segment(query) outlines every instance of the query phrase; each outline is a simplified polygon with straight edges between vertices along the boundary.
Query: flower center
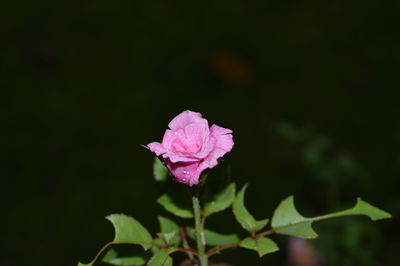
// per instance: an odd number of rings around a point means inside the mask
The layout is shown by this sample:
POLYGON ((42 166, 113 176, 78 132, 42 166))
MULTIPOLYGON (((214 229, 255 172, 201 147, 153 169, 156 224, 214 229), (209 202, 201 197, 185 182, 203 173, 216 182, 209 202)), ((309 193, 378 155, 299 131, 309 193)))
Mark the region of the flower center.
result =
POLYGON ((171 151, 177 154, 185 155, 188 154, 195 154, 199 152, 201 148, 201 143, 198 141, 190 139, 192 138, 187 138, 183 139, 179 138, 180 139, 175 139, 172 143, 172 144, 170 148, 171 151))

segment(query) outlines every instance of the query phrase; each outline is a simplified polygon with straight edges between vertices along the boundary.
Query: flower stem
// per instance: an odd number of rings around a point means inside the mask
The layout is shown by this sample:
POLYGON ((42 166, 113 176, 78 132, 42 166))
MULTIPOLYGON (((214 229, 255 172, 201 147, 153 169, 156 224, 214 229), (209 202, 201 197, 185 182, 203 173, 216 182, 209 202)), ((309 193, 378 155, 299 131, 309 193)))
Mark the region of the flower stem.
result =
POLYGON ((200 261, 200 265, 203 266, 208 266, 208 257, 205 252, 205 245, 204 236, 203 238, 204 233, 201 220, 200 213, 200 207, 199 200, 197 196, 193 196, 192 199, 194 212, 195 224, 196 237, 197 241, 198 256, 200 261))

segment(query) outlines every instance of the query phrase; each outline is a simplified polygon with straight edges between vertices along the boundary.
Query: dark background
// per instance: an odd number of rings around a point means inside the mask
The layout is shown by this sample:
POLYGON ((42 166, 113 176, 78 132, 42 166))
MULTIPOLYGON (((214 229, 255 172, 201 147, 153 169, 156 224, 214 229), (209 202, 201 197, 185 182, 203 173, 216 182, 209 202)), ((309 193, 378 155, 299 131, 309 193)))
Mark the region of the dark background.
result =
MULTIPOLYGON (((153 234, 158 229, 157 215, 165 212, 154 202, 163 189, 153 181, 151 167, 154 155, 139 146, 161 138, 171 118, 186 109, 200 112, 211 122, 234 130, 235 148, 210 175, 210 188, 223 181, 230 167, 233 179, 240 185, 249 182, 246 204, 257 218, 269 217, 280 200, 291 194, 295 195, 299 210, 306 215, 315 215, 352 206, 357 196, 392 213, 395 219, 372 223, 363 217, 336 219, 315 225, 321 237, 310 242, 330 265, 396 265, 400 246, 398 216, 400 209, 399 186, 400 182, 399 65, 399 1, 394 1, 245 1, 107 1, 23 1, 3 3, 0 13, 1 121, 2 178, 1 187, 1 265, 75 265, 78 260, 89 261, 101 246, 112 239, 113 229, 104 218, 107 214, 121 212, 137 217, 153 234)), ((276 237, 282 251, 259 259, 253 251, 244 250, 222 253, 216 260, 242 265, 286 265, 289 256, 286 237, 276 237)), ((210 218, 210 227, 227 233, 237 231, 244 234, 228 212, 210 218)))

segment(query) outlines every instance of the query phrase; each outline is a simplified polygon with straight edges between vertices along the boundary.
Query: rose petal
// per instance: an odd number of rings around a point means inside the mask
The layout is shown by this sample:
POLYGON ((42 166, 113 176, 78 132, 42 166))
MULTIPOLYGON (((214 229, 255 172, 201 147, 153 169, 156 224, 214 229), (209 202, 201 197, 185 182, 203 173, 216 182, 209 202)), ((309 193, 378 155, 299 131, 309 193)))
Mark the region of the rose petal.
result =
POLYGON ((162 142, 162 144, 165 148, 169 149, 170 146, 173 140, 174 134, 174 132, 168 129, 165 131, 161 144, 162 142))
POLYGON ((162 154, 166 153, 167 151, 162 144, 161 144, 157 142, 152 142, 147 145, 148 148, 158 156, 160 156, 162 154))
POLYGON ((227 153, 226 151, 221 149, 215 148, 207 157, 207 158, 201 163, 205 165, 202 167, 211 168, 215 167, 218 163, 218 159, 222 157, 227 153))
POLYGON ((174 131, 170 130, 166 130, 162 141, 162 145, 169 150, 171 149, 171 145, 175 142, 173 141, 177 139, 180 140, 185 139, 185 137, 184 130, 180 129, 181 130, 174 131))
POLYGON ((199 113, 186 110, 174 118, 168 125, 171 130, 175 131, 181 129, 185 129, 186 126, 193 123, 199 123, 206 124, 208 128, 208 121, 205 119, 201 117, 203 116, 199 113))
POLYGON ((231 134, 232 132, 232 130, 218 126, 218 125, 213 124, 210 129, 211 132, 215 135, 220 135, 231 134))
POLYGON ((185 135, 188 141, 194 145, 195 143, 199 146, 197 150, 198 151, 202 148, 202 144, 204 143, 207 138, 209 134, 209 130, 208 125, 207 123, 193 123, 188 125, 187 125, 184 130, 185 131, 185 135))
POLYGON ((176 179, 178 182, 192 186, 192 185, 196 185, 199 183, 199 179, 202 172, 202 171, 199 167, 199 162, 192 162, 194 163, 184 162, 172 163, 171 161, 167 160, 166 161, 166 165, 172 174, 176 179))
POLYGON ((213 125, 210 129, 210 134, 214 136, 216 140, 216 147, 226 151, 227 152, 231 151, 231 148, 232 150, 234 144, 232 135, 232 131, 230 129, 226 129, 218 126, 217 125, 213 125))
POLYGON ((195 157, 184 155, 180 155, 170 151, 167 151, 167 152, 163 154, 163 158, 168 159, 173 163, 182 162, 192 162, 199 161, 199 159, 195 157))
POLYGON ((209 167, 207 168, 212 168, 218 164, 218 159, 222 157, 228 152, 232 149, 234 144, 232 134, 229 133, 233 132, 229 129, 227 129, 217 126, 217 125, 213 125, 210 129, 210 131, 211 137, 215 138, 215 146, 214 148, 208 155, 205 159, 203 163, 205 165, 209 167))
POLYGON ((193 154, 192 156, 199 159, 203 159, 207 157, 214 148, 215 148, 216 140, 214 137, 209 137, 203 145, 203 146, 202 150, 198 153, 197 154, 193 154))

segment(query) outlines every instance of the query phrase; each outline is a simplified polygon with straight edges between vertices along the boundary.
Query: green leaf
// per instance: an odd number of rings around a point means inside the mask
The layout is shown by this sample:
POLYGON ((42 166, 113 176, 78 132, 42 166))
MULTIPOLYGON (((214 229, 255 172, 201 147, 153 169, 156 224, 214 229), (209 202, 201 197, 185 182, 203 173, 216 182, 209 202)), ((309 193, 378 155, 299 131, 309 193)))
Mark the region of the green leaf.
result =
POLYGON ((241 190, 236 197, 233 204, 233 212, 235 216, 236 219, 244 229, 250 232, 255 232, 260 230, 267 225, 269 219, 266 219, 258 221, 251 215, 245 207, 244 204, 244 198, 245 192, 247 188, 247 183, 241 190))
POLYGON ((157 266, 172 265, 172 257, 171 259, 168 255, 178 250, 179 249, 172 247, 168 247, 170 248, 164 248, 160 249, 153 255, 147 264, 147 265, 152 266, 157 266))
POLYGON ((106 217, 113 225, 115 230, 115 236, 113 242, 116 243, 127 243, 138 244, 142 245, 144 249, 148 249, 152 242, 152 238, 150 234, 138 221, 131 217, 127 216, 123 214, 113 214, 106 217))
POLYGON ((174 245, 178 245, 180 241, 179 227, 176 223, 169 219, 165 217, 159 216, 158 219, 159 220, 161 233, 164 236, 164 240, 166 238, 169 238, 168 243, 174 245))
POLYGON ((161 238, 157 238, 153 240, 153 244, 156 244, 151 247, 151 252, 152 250, 153 254, 159 251, 161 249, 157 246, 161 246, 166 244, 164 242, 161 238))
POLYGON ((113 259, 118 257, 118 253, 113 249, 110 249, 104 256, 102 260, 103 262, 107 262, 113 259))
POLYGON ((384 219, 392 218, 391 214, 387 212, 377 208, 359 198, 357 198, 357 202, 355 206, 351 209, 336 213, 330 215, 340 216, 347 215, 365 215, 367 216, 373 221, 384 219))
POLYGON ((235 198, 235 194, 236 186, 234 183, 229 184, 226 188, 216 195, 216 197, 210 202, 205 204, 204 210, 204 214, 207 216, 211 215, 213 213, 219 212, 226 209, 227 208, 232 204, 235 198))
POLYGON ((266 254, 274 252, 279 250, 279 249, 275 242, 270 239, 266 237, 255 238, 255 239, 248 237, 243 240, 240 245, 241 247, 254 250, 257 251, 260 257, 264 256, 266 254))
POLYGON ((170 244, 171 244, 172 239, 176 236, 176 233, 175 232, 172 232, 168 233, 164 233, 166 234, 160 233, 158 233, 158 236, 165 242, 163 243, 170 244))
POLYGON ((173 266, 173 259, 169 256, 168 256, 163 265, 164 266, 173 266))
POLYGON ((143 148, 146 148, 144 149, 150 150, 146 145, 141 144, 140 146, 143 148))
POLYGON ((271 223, 272 227, 275 228, 304 221, 306 220, 306 218, 299 214, 297 210, 294 205, 294 200, 293 196, 289 196, 289 197, 282 201, 277 208, 274 213, 273 216, 271 223))
POLYGON ((193 213, 191 210, 183 208, 175 204, 170 196, 166 194, 164 194, 156 201, 161 205, 168 211, 177 216, 184 218, 193 218, 193 213))
POLYGON ((118 257, 118 253, 114 250, 110 249, 103 258, 102 261, 103 262, 113 265, 120 266, 138 266, 143 265, 147 262, 144 258, 136 256, 126 257, 118 257))
POLYGON ((228 234, 226 235, 211 231, 206 229, 204 233, 205 233, 205 237, 207 245, 211 245, 213 246, 220 245, 224 245, 234 243, 239 241, 240 240, 238 236, 235 234, 228 234))
POLYGON ((306 218, 299 213, 295 207, 293 196, 290 196, 280 203, 274 213, 271 224, 272 228, 278 233, 299 237, 304 238, 315 238, 319 235, 313 230, 312 225, 313 222, 336 217, 352 215, 365 215, 369 217, 374 221, 382 219, 391 218, 390 214, 373 206, 366 202, 358 198, 356 204, 353 208, 346 210, 325 215, 312 218, 306 218))
POLYGON ((160 160, 156 157, 155 158, 153 165, 153 173, 155 180, 159 182, 163 182, 167 180, 168 176, 168 170, 160 160))
POLYGON ((84 264, 80 262, 79 261, 77 266, 93 266, 95 261, 95 260, 87 264, 84 264))
POLYGON ((277 233, 285 234, 299 237, 304 238, 315 238, 318 236, 313 229, 311 225, 312 221, 300 215, 294 205, 293 196, 291 196, 281 202, 275 211, 272 219, 271 224, 272 228, 276 229, 277 233))
POLYGON ((158 221, 159 219, 161 233, 166 233, 175 232, 179 233, 179 226, 174 222, 168 218, 162 216, 158 216, 158 221))
POLYGON ((300 238, 310 239, 317 238, 318 234, 313 230, 312 225, 312 221, 303 221, 305 222, 301 222, 276 230, 276 232, 281 234, 299 237, 300 238))
POLYGON ((144 258, 140 257, 120 257, 111 260, 108 262, 106 262, 113 265, 122 266, 140 266, 145 264, 146 262, 146 260, 144 258))
MULTIPOLYGON (((205 228, 204 233, 204 234, 207 246, 208 245, 215 246, 220 245, 224 245, 234 243, 240 241, 239 237, 235 234, 222 234, 206 229, 205 228)), ((186 229, 190 238, 191 238, 196 241, 196 236, 195 229, 192 227, 187 227, 186 229)))
POLYGON ((168 249, 162 248, 164 249, 161 249, 153 255, 153 256, 150 260, 147 265, 150 266, 162 266, 166 260, 169 254, 169 253, 168 249))

